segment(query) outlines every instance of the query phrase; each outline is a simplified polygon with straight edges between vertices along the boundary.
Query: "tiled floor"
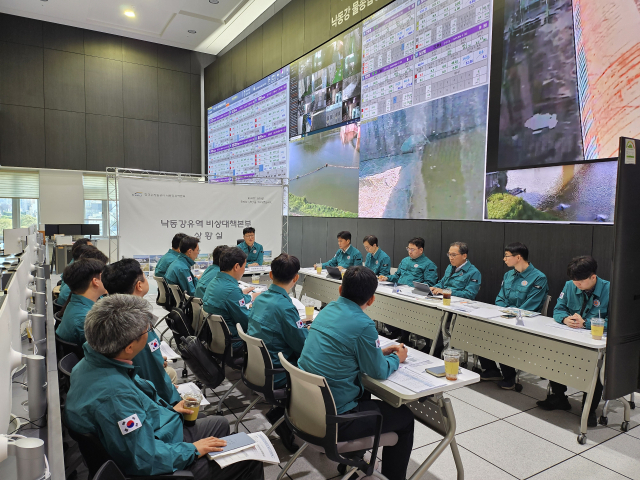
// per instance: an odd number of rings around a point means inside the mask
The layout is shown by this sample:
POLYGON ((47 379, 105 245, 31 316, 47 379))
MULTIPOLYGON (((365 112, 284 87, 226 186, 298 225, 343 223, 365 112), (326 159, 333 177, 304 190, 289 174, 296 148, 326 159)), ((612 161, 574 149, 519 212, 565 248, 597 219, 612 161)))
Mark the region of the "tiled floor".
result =
MULTIPOLYGON (((524 375, 520 378, 524 388, 521 393, 500 390, 493 382, 484 382, 450 392, 458 425, 457 438, 467 480, 492 480, 533 478, 537 480, 640 479, 640 408, 633 411, 628 433, 620 432, 623 408, 618 402, 612 402, 608 425, 589 429, 587 445, 579 445, 576 440, 580 421, 581 393, 571 392, 572 411, 545 412, 536 406, 536 400, 544 398, 546 384, 537 377, 524 375)), ((307 449, 288 472, 288 479, 321 479, 340 478, 335 464, 322 455, 307 449)), ((409 476, 434 448, 441 437, 417 422, 409 471, 409 476)), ((254 398, 252 393, 243 386, 225 401, 224 415, 232 422, 237 418, 248 403, 254 398)), ((423 479, 456 479, 456 469, 451 455, 447 450, 431 467, 423 479)), ((241 430, 248 431, 266 430, 270 427, 263 414, 270 408, 266 405, 257 404, 241 423, 241 430)), ((218 399, 231 385, 226 380, 209 398, 212 404, 205 412, 214 410, 218 399)), ((271 437, 283 466, 290 457, 275 434, 271 437)), ((280 466, 267 466, 264 475, 269 480, 274 480, 280 471, 280 466)), ((155 293, 150 291, 149 298, 157 315, 163 316, 165 312, 155 305, 155 293)), ((239 378, 235 372, 230 375, 230 381, 239 378)))

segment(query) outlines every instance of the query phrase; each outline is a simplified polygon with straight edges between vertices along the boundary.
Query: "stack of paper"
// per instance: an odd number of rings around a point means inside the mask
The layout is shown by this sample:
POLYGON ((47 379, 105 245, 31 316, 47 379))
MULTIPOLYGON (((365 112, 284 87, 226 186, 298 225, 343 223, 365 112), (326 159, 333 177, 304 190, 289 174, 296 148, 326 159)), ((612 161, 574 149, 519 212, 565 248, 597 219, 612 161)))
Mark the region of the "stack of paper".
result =
POLYGON ((162 356, 167 358, 167 361, 171 361, 176 360, 182 358, 164 341, 162 341, 160 347, 162 356))
POLYGON ((263 432, 255 432, 248 435, 256 442, 248 448, 222 457, 214 457, 214 459, 219 465, 222 468, 241 461, 253 460, 271 464, 279 464, 280 460, 272 444, 263 432))

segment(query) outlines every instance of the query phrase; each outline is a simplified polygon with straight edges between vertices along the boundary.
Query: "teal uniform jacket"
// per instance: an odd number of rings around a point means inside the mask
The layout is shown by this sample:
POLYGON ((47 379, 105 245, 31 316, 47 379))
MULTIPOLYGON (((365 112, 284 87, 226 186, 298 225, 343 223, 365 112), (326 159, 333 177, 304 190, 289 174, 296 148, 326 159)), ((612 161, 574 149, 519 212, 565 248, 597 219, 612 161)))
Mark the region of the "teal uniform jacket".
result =
POLYGON ((262 245, 261 245, 256 242, 250 248, 245 242, 240 243, 236 246, 241 249, 247 256, 247 265, 254 263, 258 263, 259 265, 263 265, 263 253, 264 253, 262 245))
MULTIPOLYGON (((268 290, 260 294, 255 300, 249 315, 247 335, 263 340, 269 352, 274 368, 282 368, 278 356, 278 352, 282 352, 287 361, 292 357, 298 357, 301 353, 309 331, 301 319, 297 309, 285 289, 272 283, 268 290)), ((274 378, 274 384, 278 389, 286 384, 286 373, 277 373, 274 378)))
POLYGON ((163 255, 156 265, 155 271, 154 272, 154 276, 161 277, 165 276, 169 267, 173 262, 179 255, 181 253, 170 248, 165 255, 163 255))
POLYGON ((438 282, 435 287, 443 289, 451 289, 453 296, 470 299, 474 300, 481 286, 481 274, 477 268, 467 261, 458 272, 454 273, 455 269, 452 265, 448 266, 443 277, 438 282))
POLYGON ((71 386, 67 396, 64 412, 64 422, 73 430, 79 433, 95 435, 113 460, 126 475, 152 475, 168 473, 185 468, 196 460, 197 450, 193 444, 183 442, 183 423, 181 414, 177 413, 160 398, 151 384, 137 375, 138 368, 124 362, 108 358, 94 351, 89 345, 84 344, 85 357, 72 369, 71 386))
POLYGON ((58 335, 62 340, 73 343, 79 346, 83 345, 86 340, 84 330, 84 323, 86 315, 95 303, 91 300, 83 296, 75 294, 71 294, 70 300, 64 312, 61 322, 56 331, 58 335))
POLYGON ((340 266, 346 269, 352 266, 361 266, 363 262, 361 254, 357 249, 350 245, 346 252, 344 252, 339 248, 334 257, 327 262, 321 264, 324 269, 328 266, 332 267, 336 267, 340 266))
POLYGON ((213 264, 206 269, 199 280, 198 279, 197 286, 195 292, 195 297, 202 299, 204 296, 207 287, 211 280, 213 280, 220 271, 220 266, 213 264))
POLYGON ((495 302, 496 306, 509 307, 513 307, 530 311, 540 312, 546 299, 548 292, 548 285, 546 276, 531 264, 522 272, 513 269, 505 273, 500 291, 495 302))
POLYGON ((567 281, 558 299, 553 313, 553 317, 557 323, 562 323, 565 318, 576 313, 580 314, 585 321, 584 328, 591 329, 591 324, 590 320, 599 316, 605 320, 605 328, 607 328, 608 316, 610 282, 597 277, 596 283, 593 293, 589 296, 574 285, 572 281, 567 281), (586 302, 586 304, 583 312, 583 303, 586 302))
POLYGON ((391 260, 389 256, 384 252, 379 247, 375 254, 367 253, 365 262, 365 266, 373 271, 376 276, 381 276, 379 275, 387 276, 390 274, 391 260))
POLYGON ((58 298, 56 299, 56 303, 60 306, 64 306, 64 305, 70 296, 71 292, 70 288, 67 284, 63 282, 61 286, 58 298))
POLYGON ((197 286, 198 280, 192 273, 191 268, 195 263, 193 260, 184 254, 180 253, 176 259, 170 265, 164 277, 168 284, 179 285, 183 292, 184 292, 191 296, 195 296, 195 291, 197 286))
MULTIPOLYGON (((219 272, 207 287, 203 299, 203 308, 208 313, 222 316, 227 324, 232 337, 238 337, 236 325, 239 322, 246 333, 248 327, 249 311, 246 306, 252 301, 251 295, 245 295, 240 288, 236 279, 230 275, 224 272, 219 272)), ((242 341, 233 343, 233 348, 238 348, 242 346, 242 341)))
POLYGON ((302 370, 325 377, 333 395, 338 415, 355 408, 364 391, 360 377, 363 372, 376 379, 385 379, 399 368, 399 358, 395 353, 385 356, 379 346, 378 335, 374 322, 357 304, 342 297, 323 308, 312 324, 298 364, 302 370))
POLYGON ((434 286, 437 281, 437 267, 426 255, 422 255, 415 259, 407 257, 402 260, 395 274, 387 276, 388 281, 404 285, 409 285, 413 286, 414 281, 422 283, 426 283, 430 286, 434 286))
POLYGON ((158 396, 171 405, 178 403, 181 399, 180 395, 170 379, 164 368, 164 360, 160 348, 161 341, 153 330, 148 333, 147 346, 133 358, 133 365, 138 367, 137 374, 142 378, 152 383, 157 391, 158 396))
MULTIPOLYGON (((64 285, 63 274, 65 272, 61 272, 60 277, 60 279, 64 285)), ((67 267, 73 264, 75 260, 72 258, 70 262, 67 265, 67 267)))

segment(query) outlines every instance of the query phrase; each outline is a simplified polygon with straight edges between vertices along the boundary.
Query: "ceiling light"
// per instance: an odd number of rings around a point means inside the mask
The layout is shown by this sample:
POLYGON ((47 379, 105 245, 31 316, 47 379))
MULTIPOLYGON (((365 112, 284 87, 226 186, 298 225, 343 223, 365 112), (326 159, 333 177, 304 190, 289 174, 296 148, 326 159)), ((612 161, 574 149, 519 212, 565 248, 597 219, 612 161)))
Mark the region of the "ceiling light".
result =
POLYGON ((219 0, 209 0, 209 3, 214 4, 218 4, 219 2, 219 0))
POLYGON ((188 33, 192 34, 196 34, 197 33, 196 30, 188 30, 188 33))
POLYGON ((128 17, 133 18, 135 17, 135 12, 132 10, 127 10, 123 13, 128 17))

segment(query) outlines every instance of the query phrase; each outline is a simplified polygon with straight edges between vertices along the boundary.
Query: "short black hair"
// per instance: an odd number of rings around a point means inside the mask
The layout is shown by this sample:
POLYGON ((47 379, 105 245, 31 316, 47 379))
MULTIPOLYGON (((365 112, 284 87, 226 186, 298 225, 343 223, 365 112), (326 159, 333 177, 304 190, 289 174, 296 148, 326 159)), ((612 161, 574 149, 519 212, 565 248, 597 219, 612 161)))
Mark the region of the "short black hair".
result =
POLYGON ((273 274, 273 279, 279 283, 288 283, 293 280, 300 269, 300 263, 298 258, 292 255, 286 253, 282 253, 271 262, 271 271, 273 274))
POLYGON ((467 244, 463 242, 458 241, 450 244, 450 248, 451 247, 455 246, 458 247, 460 254, 468 254, 469 249, 467 244))
POLYGON ((423 238, 419 237, 415 237, 408 241, 408 244, 412 244, 416 246, 419 249, 424 249, 425 241, 423 238))
POLYGON ((184 254, 190 249, 195 250, 200 240, 199 238, 185 235, 180 242, 179 251, 184 254))
POLYGON ((126 258, 105 267, 102 273, 102 279, 103 285, 109 294, 133 294, 136 284, 140 281, 144 282, 144 274, 138 261, 130 258, 126 258))
POLYGON ((519 255, 524 259, 522 260, 528 261, 528 250, 527 246, 522 243, 518 242, 514 242, 506 246, 504 250, 506 252, 508 252, 515 256, 515 255, 519 255))
POLYGON ((378 280, 373 271, 366 267, 362 266, 351 266, 345 272, 342 281, 342 289, 341 296, 355 303, 360 306, 364 305, 374 294, 378 286, 378 280))
POLYGON ((255 228, 251 227, 247 227, 243 229, 243 236, 250 233, 255 233, 255 228))
POLYGON ((212 263, 219 266, 219 260, 222 253, 225 249, 230 248, 226 245, 218 245, 214 250, 212 254, 212 263))
POLYGON ((72 250, 72 256, 74 251, 75 250, 79 247, 84 245, 88 245, 92 240, 88 238, 80 238, 73 243, 72 250))
POLYGON ((338 233, 337 236, 338 239, 342 239, 350 241, 352 237, 350 232, 348 231, 342 231, 338 233))
POLYGON ((81 244, 76 247, 72 247, 72 257, 74 261, 77 261, 82 255, 82 254, 90 249, 95 248, 94 246, 85 244, 81 244))
MULTIPOLYGON (((592 256, 587 255, 583 256, 579 256, 572 259, 569 263, 567 269, 567 274, 571 280, 580 281, 588 278, 597 273, 597 262, 592 256)), ((65 275, 65 282, 66 280, 66 273, 65 275)))
POLYGON ((378 239, 376 236, 372 235, 368 235, 364 237, 363 242, 363 243, 366 242, 370 245, 378 245, 378 239))
POLYGON ((89 248, 83 250, 81 255, 79 259, 93 259, 98 260, 105 264, 109 263, 108 257, 101 251, 97 247, 87 246, 89 248))
POLYGON ((236 247, 229 247, 223 251, 220 257, 219 261, 220 271, 225 272, 232 270, 237 263, 241 266, 245 264, 247 256, 240 248, 236 247))
POLYGON ((64 278, 65 282, 69 287, 72 293, 77 294, 83 294, 89 289, 92 279, 100 277, 101 273, 105 267, 105 263, 96 259, 86 258, 82 258, 66 267, 64 271, 64 278))
POLYGON ((175 249, 179 249, 181 240, 188 235, 182 233, 178 233, 176 234, 175 234, 172 240, 172 249, 177 250, 175 249))

